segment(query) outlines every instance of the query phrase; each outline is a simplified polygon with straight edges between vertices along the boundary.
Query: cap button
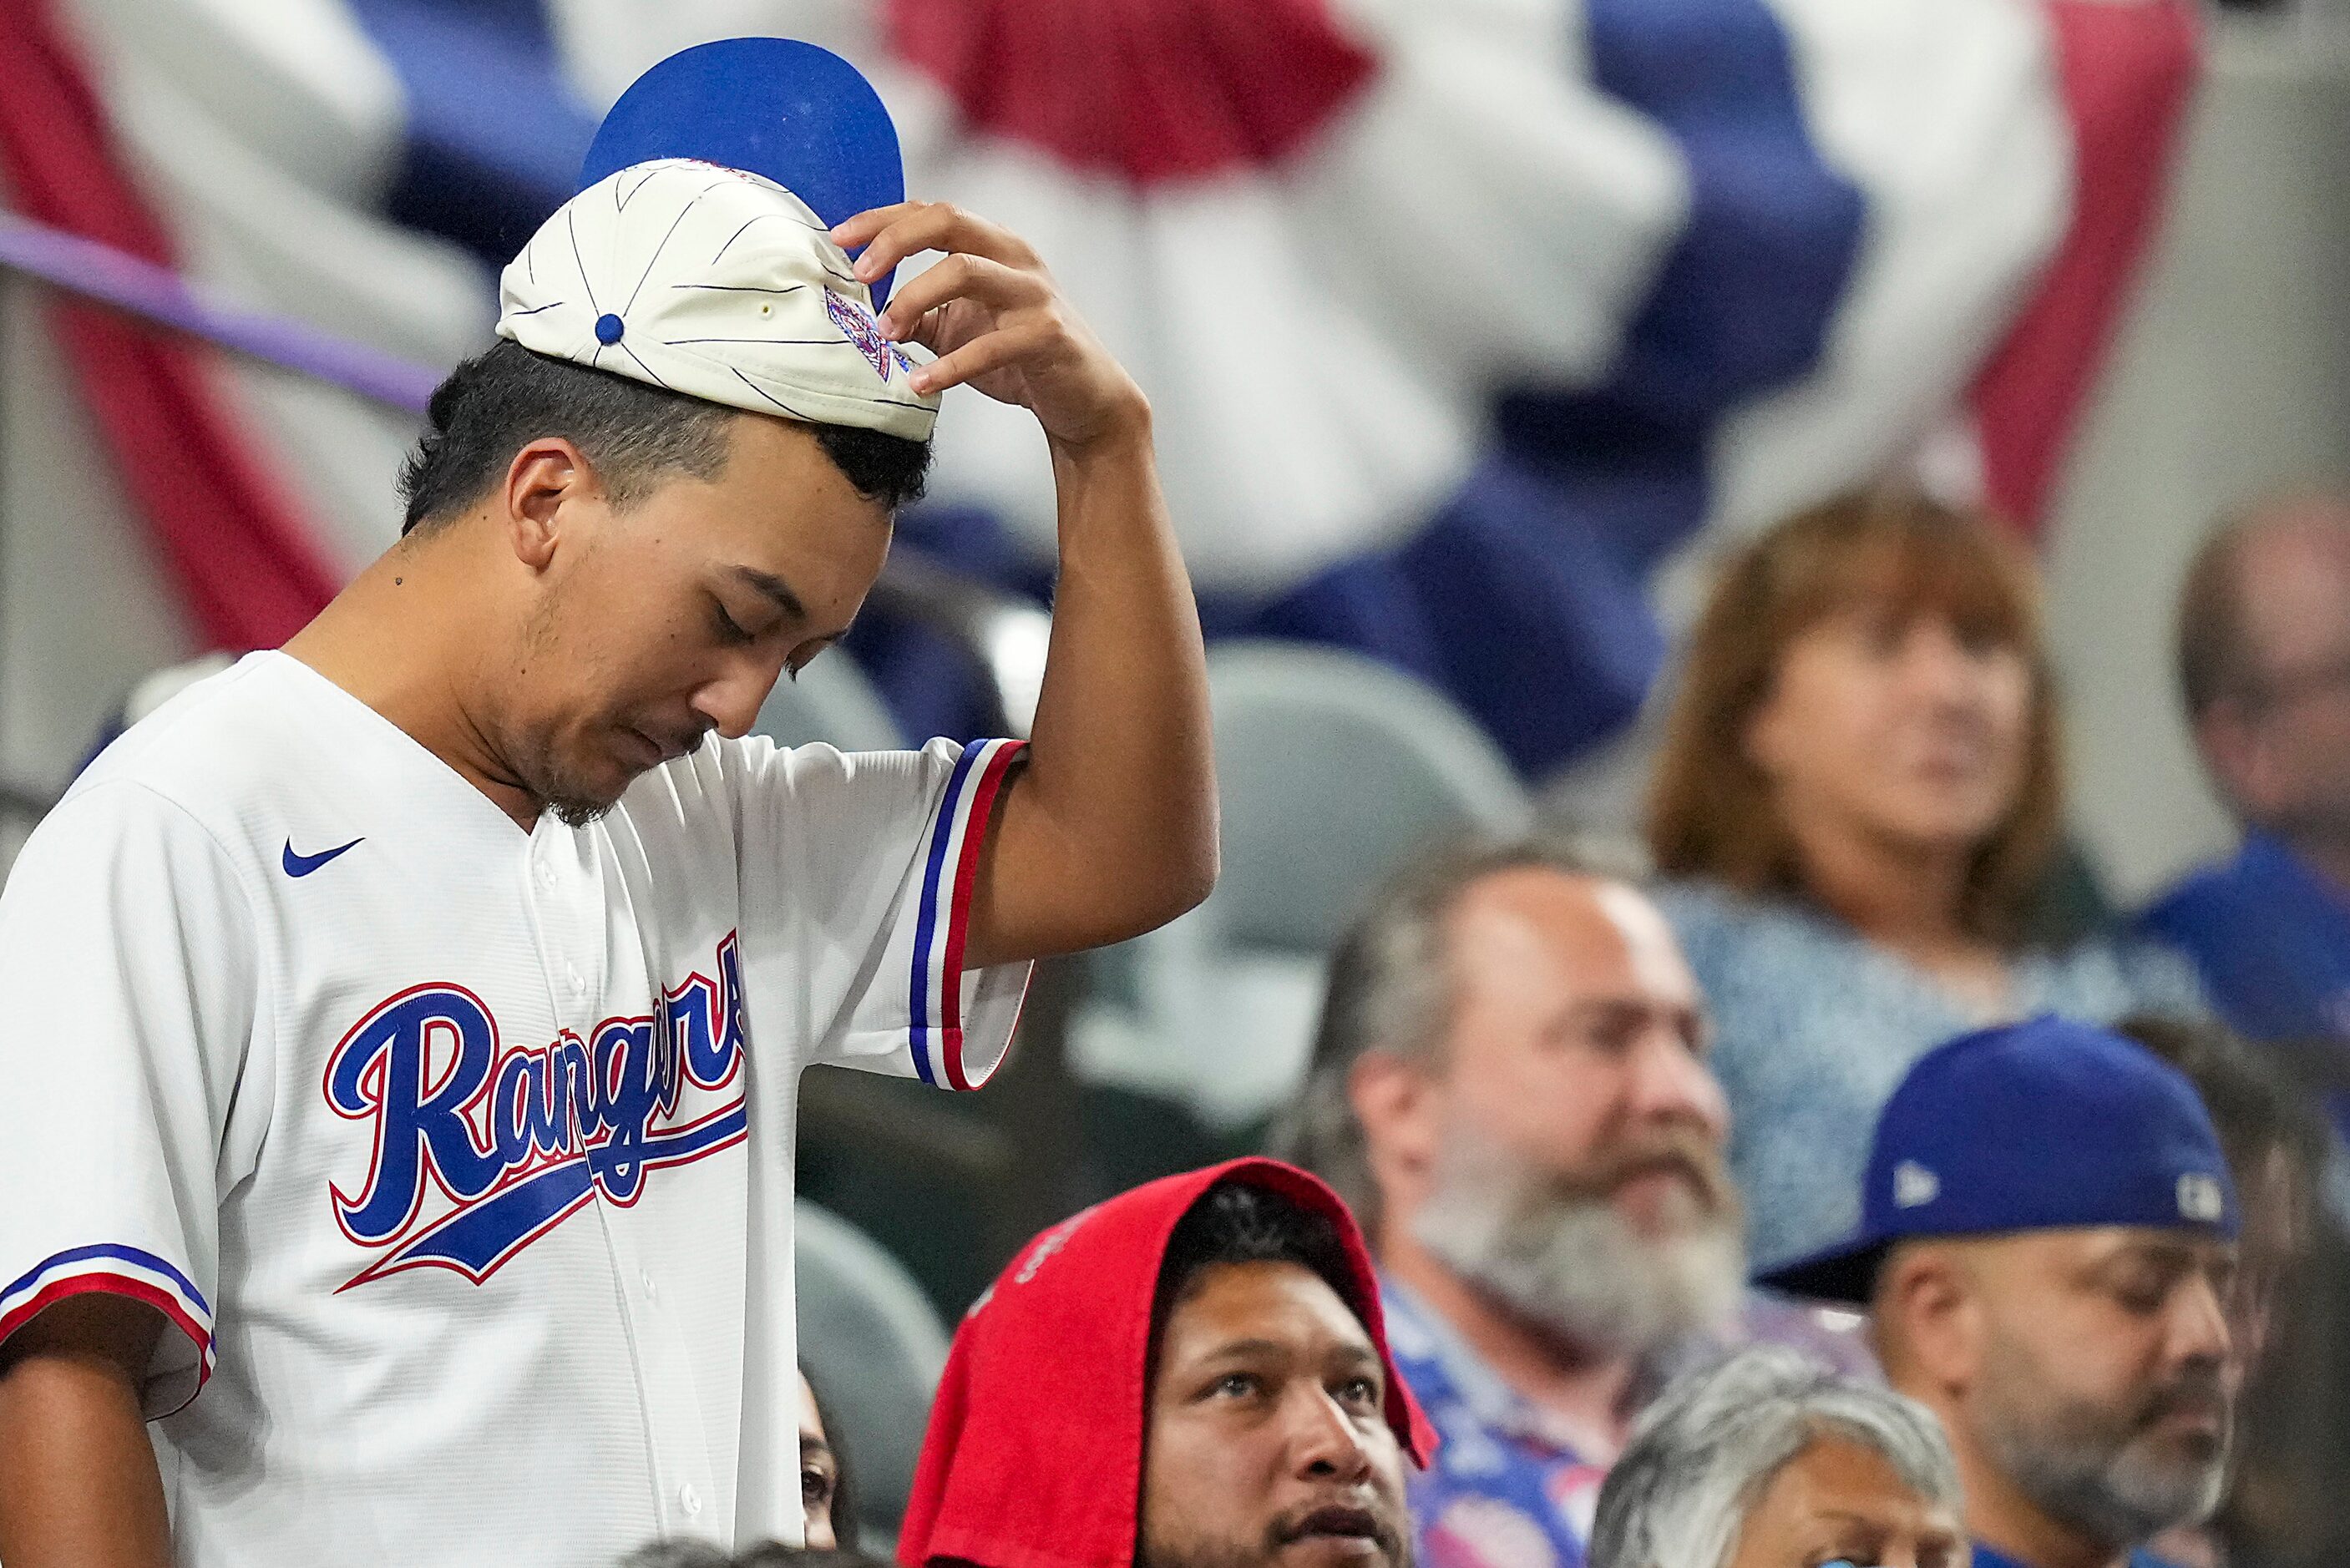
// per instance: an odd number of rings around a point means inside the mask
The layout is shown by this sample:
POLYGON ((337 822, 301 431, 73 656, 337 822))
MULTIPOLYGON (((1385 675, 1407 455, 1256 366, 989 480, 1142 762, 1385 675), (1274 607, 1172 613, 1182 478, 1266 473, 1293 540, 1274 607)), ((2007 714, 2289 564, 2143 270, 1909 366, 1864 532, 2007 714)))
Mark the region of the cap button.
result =
POLYGON ((615 314, 608 313, 599 316, 594 325, 595 334, 599 342, 608 345, 618 342, 623 337, 624 324, 620 317, 615 314))

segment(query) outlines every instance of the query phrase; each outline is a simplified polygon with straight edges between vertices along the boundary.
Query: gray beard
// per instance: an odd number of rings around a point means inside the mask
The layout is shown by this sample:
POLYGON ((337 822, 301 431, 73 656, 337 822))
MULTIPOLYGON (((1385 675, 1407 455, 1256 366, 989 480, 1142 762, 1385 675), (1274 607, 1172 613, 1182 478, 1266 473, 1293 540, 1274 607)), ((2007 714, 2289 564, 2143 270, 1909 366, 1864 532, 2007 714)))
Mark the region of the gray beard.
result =
POLYGON ((1606 1197, 1565 1195, 1555 1179, 1476 1139, 1453 1134, 1439 1155, 1433 1191, 1410 1228, 1419 1243, 1474 1289, 1534 1324, 1575 1344, 1635 1358, 1648 1357, 1695 1332, 1721 1324, 1732 1315, 1742 1294, 1745 1267, 1741 1220, 1735 1205, 1710 1210, 1693 1196, 1688 1199, 1675 1235, 1644 1236, 1606 1197))
POLYGON ((2203 1522, 2224 1497, 2228 1470, 2228 1443, 2206 1461, 2171 1461, 2140 1445, 2144 1418, 2125 1422, 2110 1413, 2076 1404, 2046 1406, 2045 1383, 2033 1375, 2029 1355, 2011 1345, 1990 1361, 2008 1371, 1984 1384, 1976 1435, 1991 1464, 2049 1516, 2116 1552, 2140 1544, 2173 1526, 2203 1522))

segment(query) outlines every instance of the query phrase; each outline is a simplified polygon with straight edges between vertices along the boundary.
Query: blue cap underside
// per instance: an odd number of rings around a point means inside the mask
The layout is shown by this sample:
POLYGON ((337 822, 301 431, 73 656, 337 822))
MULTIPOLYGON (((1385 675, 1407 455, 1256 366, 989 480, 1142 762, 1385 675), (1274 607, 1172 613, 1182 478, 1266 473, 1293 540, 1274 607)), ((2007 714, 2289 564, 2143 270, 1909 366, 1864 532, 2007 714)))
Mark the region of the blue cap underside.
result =
MULTIPOLYGON (((758 173, 794 192, 827 225, 904 199, 903 164, 895 128, 879 95, 857 68, 832 52, 795 39, 756 37, 721 40, 681 51, 648 69, 608 112, 593 140, 581 171, 582 190, 624 168, 660 158, 690 158, 758 173)), ((876 309, 886 303, 891 278, 884 277, 871 286, 876 309)))

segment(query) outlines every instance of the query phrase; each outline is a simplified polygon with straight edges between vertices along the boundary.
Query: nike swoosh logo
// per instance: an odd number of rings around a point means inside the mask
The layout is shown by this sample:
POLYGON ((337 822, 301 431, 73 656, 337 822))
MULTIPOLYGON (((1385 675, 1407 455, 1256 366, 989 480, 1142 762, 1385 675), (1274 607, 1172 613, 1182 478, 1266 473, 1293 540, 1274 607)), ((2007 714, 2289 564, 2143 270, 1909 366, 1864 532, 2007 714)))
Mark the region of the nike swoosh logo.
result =
POLYGON ((288 839, 282 855, 282 867, 289 877, 299 878, 308 875, 365 840, 362 836, 339 846, 311 856, 297 855, 288 839))

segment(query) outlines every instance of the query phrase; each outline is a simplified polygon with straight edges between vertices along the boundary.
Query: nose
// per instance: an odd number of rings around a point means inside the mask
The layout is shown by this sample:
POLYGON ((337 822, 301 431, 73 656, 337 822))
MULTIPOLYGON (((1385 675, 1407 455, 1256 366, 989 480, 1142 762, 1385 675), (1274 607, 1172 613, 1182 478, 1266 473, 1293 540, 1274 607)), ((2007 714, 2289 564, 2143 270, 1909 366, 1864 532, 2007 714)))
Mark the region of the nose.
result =
POLYGON ((1372 1469, 1368 1440, 1351 1415, 1323 1388, 1302 1388, 1291 1413, 1289 1437, 1295 1474, 1304 1479, 1337 1480, 1352 1484, 1367 1479, 1372 1469))
POLYGON ((2187 1279, 2174 1293, 2168 1348, 2175 1365, 2197 1363, 2217 1366, 2226 1363, 2230 1348, 2230 1334, 2227 1312, 2219 1290, 2209 1276, 2199 1272, 2187 1279))
POLYGON ((1632 1113, 1638 1121, 1672 1122, 1700 1127, 1718 1141, 1727 1136, 1729 1115, 1724 1091, 1708 1065, 1676 1028, 1663 1024, 1648 1031, 1636 1053, 1631 1082, 1632 1113))
POLYGON ((729 739, 739 739, 750 732, 781 673, 781 655, 771 658, 754 656, 733 658, 696 690, 691 703, 697 715, 729 739))
POLYGON ((1948 619, 1939 615, 1921 615, 1910 627, 1902 649, 1902 670, 1913 690, 1927 697, 1948 701, 1962 701, 1972 698, 1977 689, 1975 671, 1978 659, 1948 619))

